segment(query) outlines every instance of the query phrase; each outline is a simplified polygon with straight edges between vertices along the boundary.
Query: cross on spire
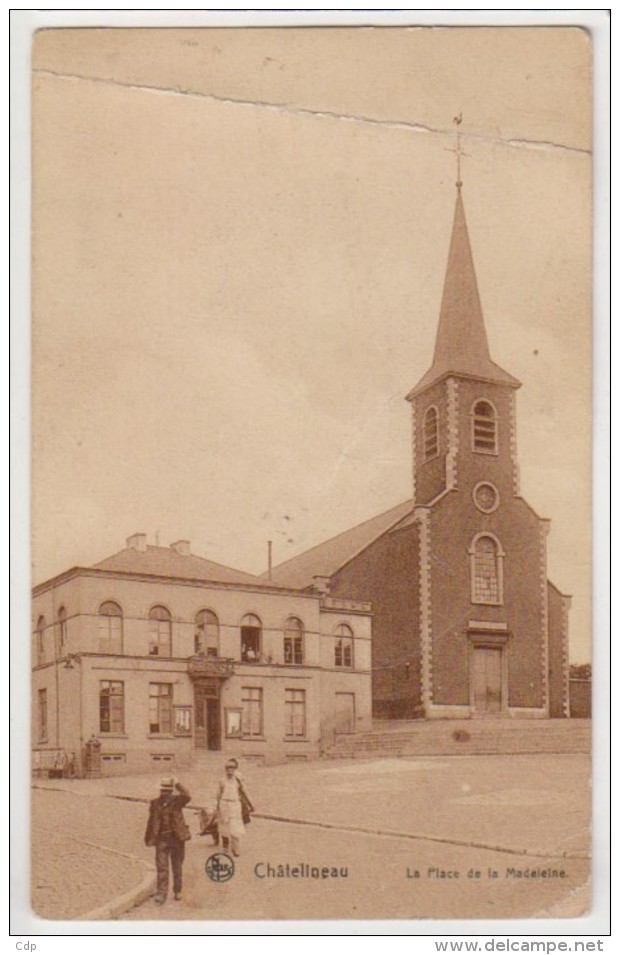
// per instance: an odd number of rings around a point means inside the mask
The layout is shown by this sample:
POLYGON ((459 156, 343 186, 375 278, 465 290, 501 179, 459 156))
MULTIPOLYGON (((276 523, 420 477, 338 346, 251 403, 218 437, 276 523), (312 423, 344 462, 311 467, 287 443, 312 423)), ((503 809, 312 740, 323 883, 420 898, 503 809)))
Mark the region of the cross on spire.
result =
POLYGON ((461 178, 461 157, 468 156, 468 154, 463 151, 461 145, 461 134, 460 127, 463 117, 462 112, 453 118, 453 122, 456 127, 456 148, 451 148, 447 150, 456 153, 457 163, 457 176, 456 185, 459 195, 463 184, 461 178))

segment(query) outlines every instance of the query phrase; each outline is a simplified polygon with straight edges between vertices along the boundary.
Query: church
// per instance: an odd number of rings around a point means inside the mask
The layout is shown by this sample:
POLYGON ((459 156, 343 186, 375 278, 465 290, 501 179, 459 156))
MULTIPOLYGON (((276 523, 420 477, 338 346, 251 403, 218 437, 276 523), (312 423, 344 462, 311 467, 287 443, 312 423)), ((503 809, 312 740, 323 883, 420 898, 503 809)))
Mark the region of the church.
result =
POLYGON ((374 717, 391 719, 495 717, 549 718, 569 716, 568 598, 547 579, 546 544, 550 521, 537 515, 520 494, 517 448, 516 393, 521 383, 491 359, 477 283, 459 177, 450 245, 433 360, 429 370, 407 395, 412 417, 413 498, 272 569, 272 583, 304 589, 320 574, 330 595, 369 601, 372 608, 372 693, 374 717))
POLYGON ((145 534, 132 535, 125 549, 91 567, 74 567, 34 588, 32 724, 35 766, 72 754, 77 772, 83 773, 87 740, 98 738, 105 773, 189 766, 200 749, 223 749, 248 761, 277 762, 318 758, 340 734, 369 730, 374 719, 553 718, 569 716, 568 598, 547 579, 546 542, 550 521, 537 515, 520 494, 516 433, 516 392, 521 382, 491 360, 459 182, 434 354, 430 369, 406 396, 412 415, 413 492, 410 499, 257 577, 193 555, 186 540, 164 547, 147 545, 145 534))

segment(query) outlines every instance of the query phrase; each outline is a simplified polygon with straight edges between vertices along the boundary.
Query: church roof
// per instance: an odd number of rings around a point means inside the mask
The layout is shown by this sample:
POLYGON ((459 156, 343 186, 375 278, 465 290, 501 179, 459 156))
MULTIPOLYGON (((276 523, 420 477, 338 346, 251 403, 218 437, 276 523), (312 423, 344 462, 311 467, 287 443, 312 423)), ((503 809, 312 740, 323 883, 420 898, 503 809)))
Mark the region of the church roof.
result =
POLYGON ((94 565, 94 569, 107 571, 186 579, 205 580, 223 583, 251 584, 255 586, 266 586, 267 582, 259 577, 220 564, 192 554, 180 554, 172 548, 148 545, 145 550, 128 547, 94 565))
MULTIPOLYGON (((413 508, 413 502, 409 500, 344 532, 273 568, 269 583, 298 589, 302 589, 312 585, 314 576, 331 576, 349 560, 406 516, 413 508)), ((263 579, 267 578, 267 574, 262 574, 263 579)))
POLYGON ((459 375, 507 385, 515 388, 520 386, 520 382, 493 362, 490 355, 460 187, 457 196, 433 362, 431 368, 408 395, 408 399, 450 374, 459 375))

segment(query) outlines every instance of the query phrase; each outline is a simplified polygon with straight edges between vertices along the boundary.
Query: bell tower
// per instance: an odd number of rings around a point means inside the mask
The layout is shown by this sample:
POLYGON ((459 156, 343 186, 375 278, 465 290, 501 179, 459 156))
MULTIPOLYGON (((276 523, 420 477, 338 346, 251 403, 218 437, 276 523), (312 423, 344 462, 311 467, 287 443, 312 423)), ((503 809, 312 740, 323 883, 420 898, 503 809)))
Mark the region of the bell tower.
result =
POLYGON ((516 452, 515 392, 521 383, 491 359, 476 277, 462 195, 460 172, 460 139, 457 126, 457 195, 432 366, 406 397, 412 406, 414 503, 427 506, 440 494, 488 479, 502 485, 501 493, 519 494, 516 452))

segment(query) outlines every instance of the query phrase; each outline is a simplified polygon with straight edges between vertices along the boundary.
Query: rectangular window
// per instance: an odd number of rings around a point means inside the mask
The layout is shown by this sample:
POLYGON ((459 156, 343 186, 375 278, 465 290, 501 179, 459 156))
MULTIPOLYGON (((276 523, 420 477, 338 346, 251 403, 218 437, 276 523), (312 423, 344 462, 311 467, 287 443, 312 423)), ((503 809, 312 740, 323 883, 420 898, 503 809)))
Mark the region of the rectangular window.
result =
POLYGON ((285 689, 285 736, 290 738, 292 737, 303 738, 306 734, 306 707, 305 690, 297 689, 285 689))
POLYGON ((242 662, 250 663, 259 662, 261 654, 261 628, 253 626, 241 626, 241 658, 242 662))
POLYGON ((299 635, 292 636, 290 635, 285 635, 284 640, 284 662, 287 664, 294 664, 299 665, 303 664, 303 636, 299 635))
POLYGON ((40 689, 38 692, 38 738, 39 742, 43 742, 47 741, 47 693, 46 689, 40 689))
POLYGON ((124 733, 124 683, 120 681, 100 681, 99 703, 100 719, 100 733, 124 733))
POLYGON ((335 666, 351 668, 353 664, 353 653, 352 640, 346 638, 342 638, 337 640, 335 647, 335 666))
POLYGON ((261 737, 263 734, 263 692, 261 688, 251 687, 242 687, 242 731, 244 736, 249 737, 261 737))
POLYGON ((171 621, 167 619, 150 618, 149 621, 149 655, 163 656, 167 657, 171 656, 171 621))
POLYGON ((172 734, 172 701, 173 695, 171 683, 151 683, 149 686, 149 732, 152 734, 172 734))
POLYGON ((122 617, 114 615, 100 615, 99 620, 99 650, 101 653, 122 654, 122 617))
POLYGON ((192 732, 192 707, 185 705, 173 706, 174 714, 174 735, 179 736, 191 736, 192 732))

